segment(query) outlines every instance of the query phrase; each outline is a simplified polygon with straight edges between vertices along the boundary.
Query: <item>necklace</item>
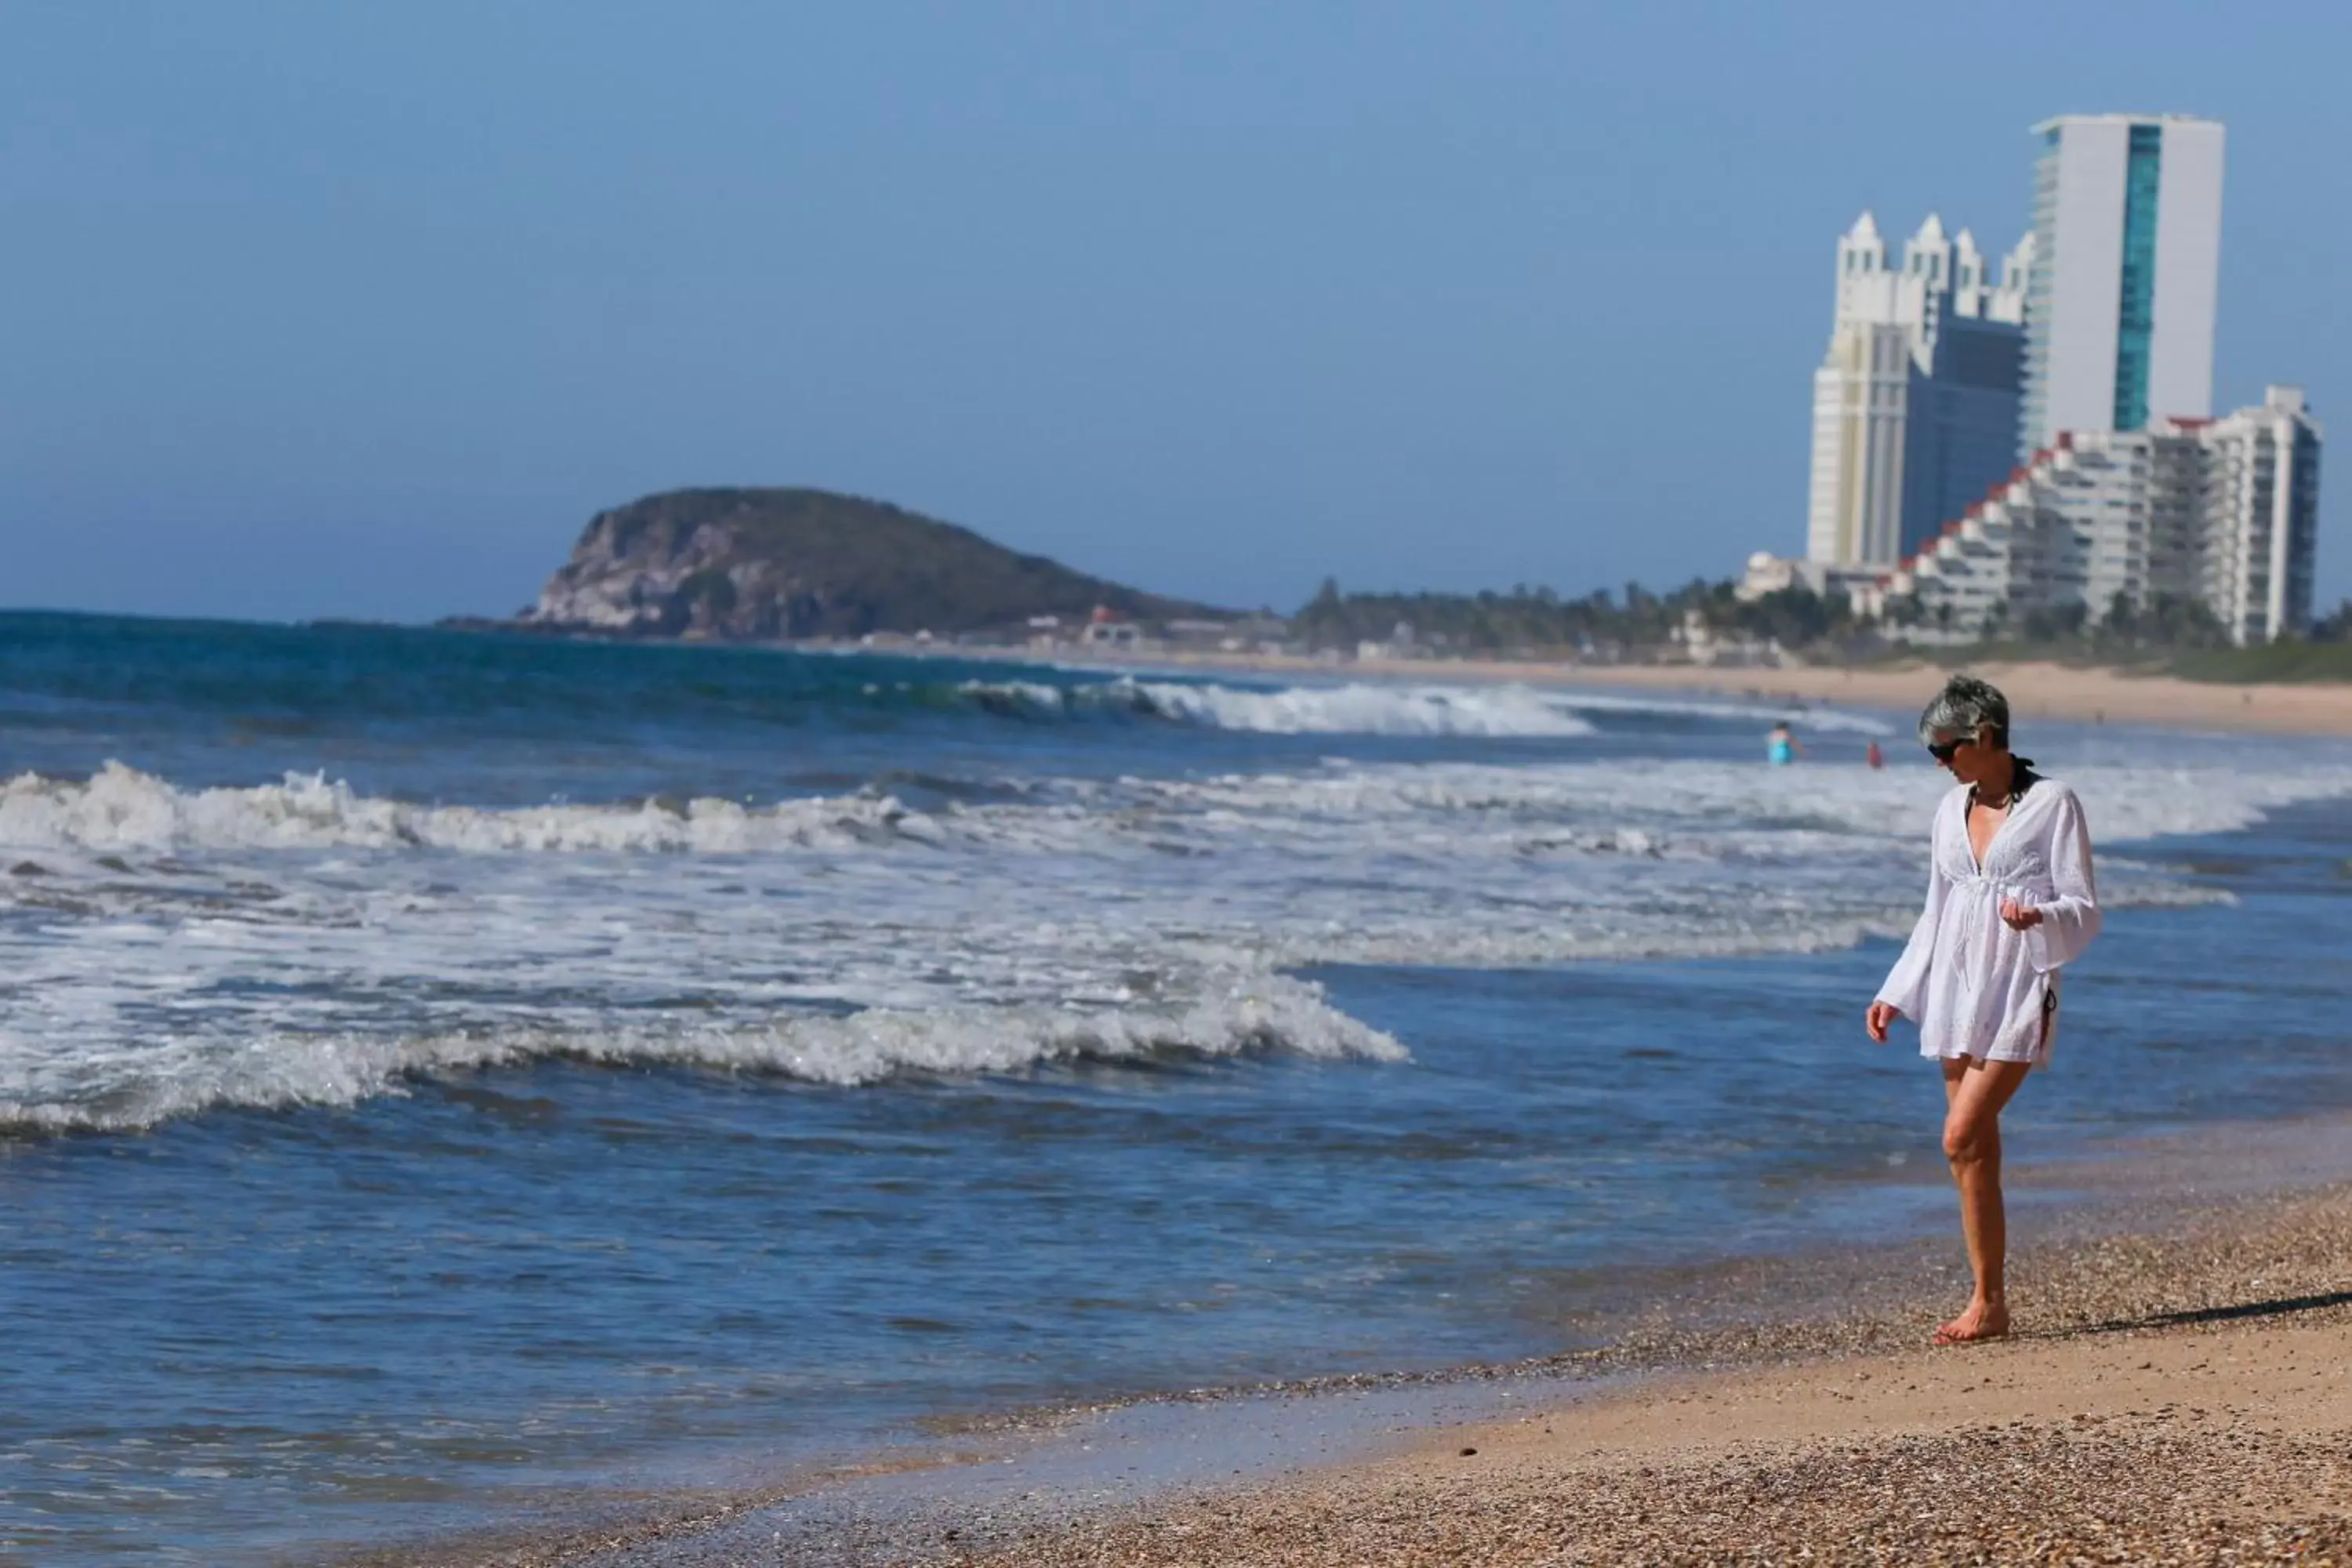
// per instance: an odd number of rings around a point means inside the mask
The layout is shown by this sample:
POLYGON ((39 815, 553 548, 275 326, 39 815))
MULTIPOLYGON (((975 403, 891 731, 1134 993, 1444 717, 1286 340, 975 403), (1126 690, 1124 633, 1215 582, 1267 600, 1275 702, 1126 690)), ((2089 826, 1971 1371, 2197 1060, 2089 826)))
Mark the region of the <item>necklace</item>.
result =
POLYGON ((2012 806, 2036 777, 2028 758, 2018 757, 2011 760, 2006 788, 1998 801, 1987 799, 1981 785, 1972 784, 1969 789, 1969 800, 1972 806, 1981 806, 1990 811, 2005 810, 2012 806))
POLYGON ((2021 793, 2024 780, 2013 770, 2009 786, 1997 799, 1988 798, 1980 785, 1970 785, 1970 805, 1991 811, 2005 810, 2013 805, 2021 793))

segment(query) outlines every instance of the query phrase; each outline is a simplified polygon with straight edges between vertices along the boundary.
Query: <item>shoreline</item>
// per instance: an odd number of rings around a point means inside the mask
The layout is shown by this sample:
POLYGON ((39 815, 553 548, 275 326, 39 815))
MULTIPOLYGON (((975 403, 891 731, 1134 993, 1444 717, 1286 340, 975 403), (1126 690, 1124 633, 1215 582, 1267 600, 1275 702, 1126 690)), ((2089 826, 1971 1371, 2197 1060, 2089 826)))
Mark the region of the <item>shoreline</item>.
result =
MULTIPOLYGON (((2286 1122, 2223 1124, 2023 1164, 2013 1185, 2055 1202, 2018 1205, 2012 1282, 2021 1331, 2011 1342, 1958 1351, 1927 1349, 1924 1335, 1965 1285, 1956 1237, 1918 1238, 1649 1271, 1628 1293, 1654 1302, 1571 1328, 1597 1331, 1598 1346, 1518 1362, 1159 1394, 1022 1413, 902 1448, 745 1487, 572 1500, 527 1523, 332 1558, 349 1568, 711 1568, 747 1561, 875 1564, 1526 1563, 1706 1560, 1896 1531, 1855 1560, 1976 1561, 1927 1550, 1971 1523, 1943 1518, 1932 1541, 1900 1534, 1910 1513, 1850 1521, 1842 1512, 1945 1466, 2001 1464, 2000 1443, 2030 1443, 2045 1462, 2105 1476, 2089 1508, 2154 1455, 2188 1451, 2221 1494, 2259 1496, 2259 1480, 2231 1468, 2241 1419, 2265 1418, 2263 1463, 2340 1489, 2345 1551, 2352 1553, 2352 1374, 2310 1378, 2313 1365, 2352 1369, 2352 1115, 2286 1122), (1742 1524, 1724 1489, 1769 1474, 1807 1504, 1742 1524), (2296 1433, 2340 1434, 2334 1470, 2296 1433), (1876 1492, 1838 1479, 1857 1467, 1883 1478, 1876 1492)), ((2024 1536, 1972 1546, 2009 1562, 2024 1536)))
MULTIPOLYGON (((898 642, 874 646, 830 641, 725 644, 665 639, 664 646, 766 647, 801 653, 851 654, 1052 667, 1131 675, 1144 672, 1227 673, 1256 678, 1297 677, 1340 682, 1360 679, 1437 685, 1521 684, 1559 689, 1601 688, 1706 694, 1757 702, 1831 703, 1914 714, 1950 673, 1964 670, 1990 680, 2010 697, 2015 717, 2093 724, 2123 723, 2179 730, 2333 737, 2352 736, 2352 681, 2221 683, 2107 666, 2070 666, 2048 660, 1984 660, 1922 654, 1900 664, 1742 666, 1483 659, 1460 658, 1343 659, 1273 653, 1167 648, 1129 653, 1075 646, 1044 649, 1016 646, 898 642)), ((511 625, 488 624, 449 629, 515 633, 511 625)))
POLYGON ((1621 1387, 1530 1402, 1525 1415, 1415 1430, 1388 1452, 1272 1479, 1026 1524, 973 1553, 901 1559, 1028 1568, 1082 1563, 1455 1564, 1651 1562, 2352 1562, 2352 1186, 2340 1184, 2208 1210, 2171 1231, 2029 1247, 2019 1255, 2021 1331, 2009 1341, 1956 1350, 1858 1342, 1786 1359, 1664 1373, 1621 1387))
MULTIPOLYGON (((1722 668, 1693 665, 1600 664, 1396 658, 1332 662, 1300 657, 1171 652, 1146 658, 1005 650, 1011 659, 1130 673, 1144 668, 1229 672, 1255 676, 1311 676, 1331 681, 1357 677, 1438 684, 1520 684, 1554 688, 1612 688, 1717 696, 1769 704, 1818 702, 1912 713, 1923 707, 1949 672, 1964 669, 1991 681, 2009 696, 2017 720, 2045 719, 2089 724, 2123 723, 2192 731, 2352 737, 2352 685, 2264 683, 2226 686, 2166 675, 2134 675, 2111 667, 2076 668, 2047 662, 1924 661, 1886 668, 1811 666, 1722 668)), ((977 649, 947 649, 952 657, 971 657, 977 649)))
POLYGON ((1787 1371, 1665 1379, 1639 1391, 1428 1435, 1407 1453, 1241 1494, 1181 1500, 1112 1521, 1075 1522, 955 1562, 985 1564, 1248 1563, 1294 1565, 1664 1562, 2066 1563, 2343 1562, 2352 1559, 2352 1398, 2341 1368, 2352 1333, 2341 1292, 2323 1305, 2278 1304, 2280 1316, 2229 1324, 2123 1323, 2074 1341, 2021 1340, 1957 1357, 1887 1355, 1787 1371))

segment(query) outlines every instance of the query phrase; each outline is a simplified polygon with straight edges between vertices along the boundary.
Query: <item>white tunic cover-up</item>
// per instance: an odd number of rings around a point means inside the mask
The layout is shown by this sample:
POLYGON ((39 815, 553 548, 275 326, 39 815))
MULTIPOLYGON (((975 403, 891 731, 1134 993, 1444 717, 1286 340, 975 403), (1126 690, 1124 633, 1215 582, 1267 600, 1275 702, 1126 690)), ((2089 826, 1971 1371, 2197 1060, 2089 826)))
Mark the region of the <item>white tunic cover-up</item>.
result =
POLYGON ((2087 826, 2078 797, 2063 783, 2038 777, 2014 804, 1979 866, 1967 834, 1968 786, 1954 787, 1939 804, 1931 836, 1932 862, 1926 904, 1906 948, 1877 995, 1919 1026, 1922 1055, 1933 1058, 1966 1057, 2045 1065, 2055 1036, 2060 967, 2081 953, 2101 928, 2087 826), (2039 910, 2043 919, 2026 931, 2011 930, 1999 915, 2005 898, 2039 910))

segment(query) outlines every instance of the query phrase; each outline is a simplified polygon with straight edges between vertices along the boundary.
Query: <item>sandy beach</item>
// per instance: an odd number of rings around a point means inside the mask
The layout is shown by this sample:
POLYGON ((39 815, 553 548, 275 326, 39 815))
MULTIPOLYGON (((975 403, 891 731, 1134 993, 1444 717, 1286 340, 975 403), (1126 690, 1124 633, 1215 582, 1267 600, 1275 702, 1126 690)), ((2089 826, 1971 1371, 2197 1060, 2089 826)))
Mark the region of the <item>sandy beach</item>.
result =
MULTIPOLYGON (((1129 1487, 1122 1496, 1014 1481, 983 1496, 959 1479, 993 1462, 975 1451, 930 1470, 913 1460, 887 1500, 822 1503, 853 1471, 730 1497, 649 1499, 589 1527, 342 1561, 400 1568, 714 1568, 755 1563, 955 1564, 964 1568, 1272 1568, 1605 1563, 2352 1563, 2352 1182, 2265 1191, 2262 1175, 2343 1170, 2352 1126, 2243 1129, 2245 1146, 2170 1151, 2173 1177, 2114 1207, 2129 1163, 2091 1175, 2108 1197, 2039 1215, 2011 1265, 2020 1332, 1998 1344, 1934 1350, 1924 1334, 1966 1287, 1952 1246, 1930 1240, 1647 1280, 1657 1304, 1619 1322, 1606 1348, 1488 1372, 1512 1417, 1409 1422, 1333 1464, 1301 1450, 1223 1484, 1129 1487)), ((1336 1391, 1302 1387, 1290 1400, 1329 1403, 1336 1391)))
POLYGON ((2021 1258, 2013 1296, 2025 1306, 2018 1337, 2000 1344, 1940 1352, 1916 1342, 1929 1305, 1883 1299, 1861 1312, 1680 1349, 1723 1362, 1493 1424, 1419 1433, 1396 1455, 1257 1487, 1043 1528, 971 1556, 945 1552, 933 1560, 992 1564, 1531 1564, 1601 1563, 2135 1563, 2352 1562, 2352 1187, 2211 1208, 2172 1233, 2067 1241, 2021 1258))
POLYGON ((1290 1488, 1186 1504, 1114 1524, 1043 1537, 976 1561, 1006 1564, 1756 1563, 2074 1563, 2352 1561, 2352 1396, 2343 1374, 2348 1331, 2339 1318, 2323 1324, 2147 1329, 2061 1343, 2029 1340, 1964 1358, 1874 1357, 1801 1371, 1666 1381, 1634 1396, 1435 1436, 1412 1456, 1290 1488))

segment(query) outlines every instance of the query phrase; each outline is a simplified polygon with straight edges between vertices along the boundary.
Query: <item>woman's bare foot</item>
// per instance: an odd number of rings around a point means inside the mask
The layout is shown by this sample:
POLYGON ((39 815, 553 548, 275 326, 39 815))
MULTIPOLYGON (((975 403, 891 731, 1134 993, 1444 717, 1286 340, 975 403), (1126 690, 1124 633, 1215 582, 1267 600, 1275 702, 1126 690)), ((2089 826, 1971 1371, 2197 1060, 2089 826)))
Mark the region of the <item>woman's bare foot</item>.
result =
POLYGON ((1964 1312, 1937 1329, 1931 1342, 1937 1345, 1950 1345, 2006 1337, 2010 1330, 2010 1317, 2004 1303, 1973 1300, 1964 1312))

